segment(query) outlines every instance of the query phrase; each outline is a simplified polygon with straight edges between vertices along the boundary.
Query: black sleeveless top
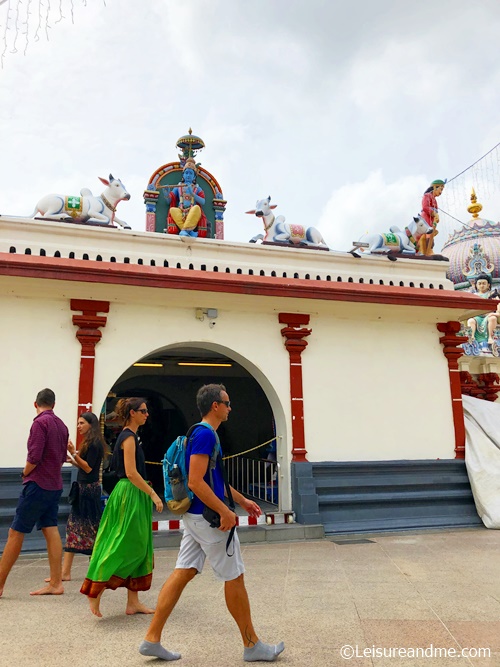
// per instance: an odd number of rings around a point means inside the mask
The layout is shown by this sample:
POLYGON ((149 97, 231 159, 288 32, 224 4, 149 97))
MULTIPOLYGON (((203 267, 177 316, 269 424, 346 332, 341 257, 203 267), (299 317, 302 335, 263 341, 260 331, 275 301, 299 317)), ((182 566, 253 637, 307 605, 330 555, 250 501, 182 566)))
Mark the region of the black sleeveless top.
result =
POLYGON ((137 472, 146 480, 146 472, 145 457, 142 448, 140 439, 130 428, 124 428, 117 438, 114 448, 111 467, 116 473, 119 479, 122 479, 127 477, 125 470, 124 459, 124 453, 121 445, 128 437, 133 436, 135 441, 135 460, 137 472))
POLYGON ((99 481, 99 475, 100 467, 103 456, 103 447, 100 440, 97 440, 90 443, 85 453, 79 456, 86 462, 92 470, 88 473, 81 469, 78 469, 77 481, 81 483, 88 483, 86 484, 94 483, 99 481))

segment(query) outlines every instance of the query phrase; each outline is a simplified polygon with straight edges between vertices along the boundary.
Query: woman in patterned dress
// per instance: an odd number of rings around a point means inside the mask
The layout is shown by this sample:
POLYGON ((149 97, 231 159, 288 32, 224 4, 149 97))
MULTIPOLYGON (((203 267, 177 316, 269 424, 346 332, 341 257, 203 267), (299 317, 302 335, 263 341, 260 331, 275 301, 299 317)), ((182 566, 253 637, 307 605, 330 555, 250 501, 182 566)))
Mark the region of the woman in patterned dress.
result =
POLYGON ((101 494, 101 486, 99 480, 100 467, 103 457, 109 455, 109 449, 102 436, 99 421, 96 415, 91 412, 85 412, 78 418, 77 429, 83 440, 78 452, 75 446, 69 439, 68 450, 71 456, 71 463, 78 468, 78 501, 73 505, 67 522, 65 551, 63 560, 62 573, 63 582, 71 580, 71 569, 75 553, 91 556, 102 513, 101 494))

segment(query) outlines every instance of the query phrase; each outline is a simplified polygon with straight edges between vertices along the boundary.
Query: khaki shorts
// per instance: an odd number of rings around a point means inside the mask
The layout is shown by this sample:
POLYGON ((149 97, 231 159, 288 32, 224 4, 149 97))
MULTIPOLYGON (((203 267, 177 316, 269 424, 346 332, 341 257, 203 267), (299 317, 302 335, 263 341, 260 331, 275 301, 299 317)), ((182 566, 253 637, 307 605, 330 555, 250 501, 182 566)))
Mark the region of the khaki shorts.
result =
POLYGON ((207 556, 217 579, 221 581, 231 581, 243 574, 245 570, 242 559, 239 539, 236 530, 233 539, 228 549, 229 557, 226 552, 226 545, 229 533, 211 527, 201 514, 187 513, 183 515, 184 531, 176 564, 176 569, 184 569, 195 568, 201 574, 207 556))

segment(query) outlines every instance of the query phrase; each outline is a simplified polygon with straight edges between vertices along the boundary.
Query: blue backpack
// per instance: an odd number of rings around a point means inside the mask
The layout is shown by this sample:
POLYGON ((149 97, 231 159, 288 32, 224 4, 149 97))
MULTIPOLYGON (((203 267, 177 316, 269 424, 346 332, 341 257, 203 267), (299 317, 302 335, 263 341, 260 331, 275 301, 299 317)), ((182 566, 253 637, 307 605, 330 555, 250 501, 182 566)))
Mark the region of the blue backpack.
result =
POLYGON ((209 424, 203 422, 192 425, 186 435, 177 437, 176 439, 168 449, 162 461, 164 481, 164 497, 168 509, 175 514, 181 515, 188 511, 195 496, 188 486, 188 479, 186 463, 186 449, 188 441, 195 429, 199 426, 210 429, 214 433, 216 441, 210 462, 210 467, 214 467, 219 447, 219 441, 216 433, 209 424))

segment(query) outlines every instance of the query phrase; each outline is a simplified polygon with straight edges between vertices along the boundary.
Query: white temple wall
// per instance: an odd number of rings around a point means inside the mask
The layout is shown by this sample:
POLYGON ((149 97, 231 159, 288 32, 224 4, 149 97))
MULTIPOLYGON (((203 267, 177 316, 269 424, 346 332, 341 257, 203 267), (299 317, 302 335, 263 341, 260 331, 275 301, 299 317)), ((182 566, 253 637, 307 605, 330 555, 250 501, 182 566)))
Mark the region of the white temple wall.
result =
POLYGON ((96 348, 93 408, 98 412, 110 388, 132 363, 160 348, 190 345, 223 352, 243 365, 258 381, 267 395, 275 416, 284 470, 289 470, 292 431, 288 356, 280 330, 278 312, 310 312, 312 333, 302 356, 306 445, 309 461, 454 458, 454 439, 447 365, 435 326, 436 317, 428 309, 331 302, 210 293, 10 278, 7 283, 11 296, 0 297, 0 343, 4 352, 0 398, 2 406, 16 405, 12 415, 5 421, 3 437, 0 441, 0 468, 24 465, 26 439, 34 413, 32 403, 38 390, 48 385, 57 395, 56 411, 67 424, 74 438, 78 396, 78 385, 81 349, 72 320, 70 298, 111 299, 107 322, 96 348), (214 329, 195 318, 195 307, 218 307, 219 313, 214 329))
POLYGON ((0 403, 4 415, 0 448, 0 467, 22 467, 26 460, 26 444, 32 421, 36 414, 33 404, 39 390, 46 387, 53 389, 56 395, 56 412, 70 428, 71 436, 75 437, 81 346, 75 336, 75 328, 72 323, 68 300, 64 298, 50 299, 30 297, 0 296, 0 347, 2 351, 0 393, 0 403))
POLYGON ((325 315, 311 321, 313 331, 303 357, 306 443, 309 461, 354 461, 453 458, 455 444, 448 369, 439 340, 439 335, 433 322, 405 323, 391 317, 379 321, 356 318, 347 320, 325 315))

